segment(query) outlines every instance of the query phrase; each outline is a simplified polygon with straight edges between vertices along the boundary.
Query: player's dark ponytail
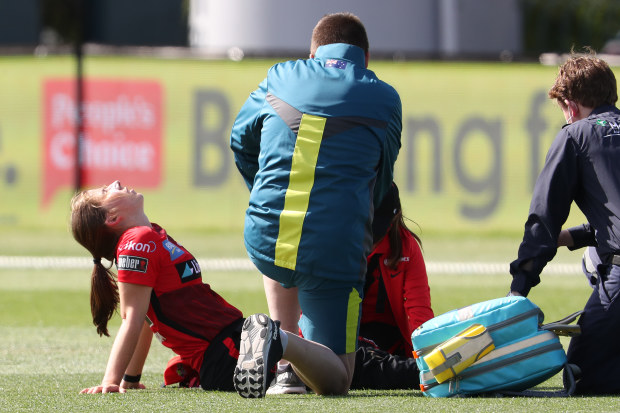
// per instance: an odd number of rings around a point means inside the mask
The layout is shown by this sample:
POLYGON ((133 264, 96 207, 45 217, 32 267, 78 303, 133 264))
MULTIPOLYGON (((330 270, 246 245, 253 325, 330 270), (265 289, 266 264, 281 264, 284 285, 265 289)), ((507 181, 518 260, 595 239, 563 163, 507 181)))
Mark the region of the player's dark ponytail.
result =
POLYGON ((399 204, 399 209, 393 218, 392 223, 388 231, 387 236, 389 240, 390 248, 390 253, 386 259, 388 268, 396 269, 403 255, 402 246, 401 230, 407 231, 411 233, 421 247, 422 243, 418 235, 409 229, 405 223, 399 204))
POLYGON ((84 191, 74 196, 71 203, 71 224, 73 237, 92 254, 94 266, 91 277, 91 295, 90 300, 93 323, 97 328, 98 334, 109 336, 107 325, 117 308, 119 300, 118 286, 113 272, 101 262, 102 257, 112 263, 115 257, 115 251, 118 238, 105 224, 106 212, 101 206, 97 197, 93 197, 89 191, 84 191))
POLYGON ((107 325, 117 308, 119 301, 119 296, 117 283, 113 273, 99 261, 94 267, 91 278, 91 293, 90 300, 93 323, 96 327, 99 335, 109 336, 107 325))

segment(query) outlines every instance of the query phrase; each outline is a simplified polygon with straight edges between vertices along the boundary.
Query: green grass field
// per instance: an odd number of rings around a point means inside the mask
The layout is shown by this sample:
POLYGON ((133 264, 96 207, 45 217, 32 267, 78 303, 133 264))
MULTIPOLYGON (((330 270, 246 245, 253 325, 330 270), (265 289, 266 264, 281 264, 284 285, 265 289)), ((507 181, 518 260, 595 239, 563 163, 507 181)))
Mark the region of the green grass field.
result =
MULTIPOLYGON (((490 262, 506 264, 506 271, 482 275, 455 275, 429 272, 433 307, 436 314, 480 301, 506 295, 509 286, 508 263, 515 258, 530 197, 528 152, 534 139, 529 134, 529 120, 540 115, 547 127, 539 132, 543 148, 561 124, 561 113, 548 101, 538 109, 534 98, 550 86, 557 69, 533 64, 402 62, 372 62, 370 67, 399 90, 403 102, 404 132, 403 147, 395 168, 406 214, 420 225, 411 227, 423 238, 426 262, 490 262), (500 186, 487 186, 485 191, 468 191, 454 169, 453 144, 460 129, 471 119, 482 119, 501 128, 500 158, 495 159, 488 141, 476 135, 462 152, 465 179, 484 182, 496 160, 502 165, 497 176, 500 186), (438 192, 431 188, 432 156, 425 144, 414 148, 409 129, 426 119, 436 122, 441 133, 442 189, 438 192), (463 219, 462 206, 481 207, 498 197, 497 209, 483 220, 463 219)), ((171 353, 155 341, 143 375, 147 390, 107 395, 78 395, 80 389, 100 383, 113 339, 99 338, 89 318, 89 270, 0 269, 0 412, 153 411, 286 412, 463 411, 513 412, 534 411, 620 411, 620 399, 610 397, 558 399, 427 399, 417 391, 354 391, 349 397, 279 396, 247 401, 238 395, 161 387, 163 370, 171 353)), ((210 187, 196 187, 192 181, 194 143, 197 138, 194 99, 198 91, 216 91, 226 98, 225 112, 206 112, 206 127, 216 130, 223 123, 220 139, 226 148, 227 132, 239 107, 275 61, 246 60, 242 62, 166 60, 136 57, 96 57, 86 59, 85 72, 94 78, 154 79, 163 86, 165 160, 161 185, 156 189, 136 188, 146 195, 148 217, 164 226, 199 258, 245 257, 242 238, 243 214, 249 194, 230 162, 226 181, 210 187)), ((67 232, 70 186, 61 186, 47 209, 41 206, 42 187, 43 85, 46 79, 71 77, 74 63, 68 56, 40 57, 0 57, 0 206, 0 256, 88 256, 67 232), (14 183, 8 179, 9 166, 18 172, 14 183)), ((543 275, 543 282, 529 297, 544 310, 548 322, 581 309, 589 292, 582 275, 543 275)), ((205 280, 246 314, 267 310, 260 276, 254 271, 206 273, 205 280)), ((233 155, 217 152, 206 154, 203 169, 216 168, 233 155)), ((578 264, 581 253, 560 251, 554 262, 578 264)), ((562 384, 556 376, 541 386, 556 389, 562 384)), ((583 222, 578 213, 570 224, 583 222)), ((115 317, 112 333, 119 324, 115 317)))
MULTIPOLYGON (((609 397, 557 399, 494 398, 438 399, 425 398, 419 391, 352 391, 349 397, 287 396, 273 396, 260 400, 246 400, 233 393, 204 392, 200 390, 161 388, 163 368, 172 353, 155 341, 143 374, 147 390, 132 391, 127 394, 78 395, 82 388, 98 384, 102 377, 113 338, 99 338, 90 322, 89 305, 89 272, 82 270, 31 270, 1 269, 0 277, 0 411, 162 411, 205 411, 232 412, 321 411, 330 412, 353 411, 496 411, 511 412, 534 411, 620 411, 620 399, 609 397)), ((436 314, 473 303, 505 295, 510 278, 505 274, 471 275, 437 274, 429 274, 433 305, 436 314)), ((543 309, 546 321, 552 321, 581 308, 589 292, 581 275, 547 275, 529 297, 543 309)), ((207 273, 204 278, 217 291, 248 314, 267 311, 260 277, 253 271, 207 273)), ((480 248, 500 260, 518 244, 513 240, 480 240, 476 241, 431 239, 425 244, 427 258, 460 244, 461 258, 468 256, 473 259, 481 254, 480 248)), ((198 249, 200 257, 212 246, 220 244, 219 256, 226 256, 221 237, 213 238, 196 235, 185 243, 191 249, 198 249)), ((240 257, 233 238, 225 238, 228 256, 240 257)), ((544 389, 559 389, 562 380, 557 375, 540 386, 544 389)), ((119 321, 115 316, 111 331, 113 337, 119 321)), ((579 259, 579 254, 573 253, 560 259, 579 259)))

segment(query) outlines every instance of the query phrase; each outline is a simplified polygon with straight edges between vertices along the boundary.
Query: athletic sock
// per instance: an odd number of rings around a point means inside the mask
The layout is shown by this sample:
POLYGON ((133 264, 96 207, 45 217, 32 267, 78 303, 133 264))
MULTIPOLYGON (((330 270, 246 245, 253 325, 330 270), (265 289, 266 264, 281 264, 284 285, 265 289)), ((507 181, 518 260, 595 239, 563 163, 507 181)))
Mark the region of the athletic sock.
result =
POLYGON ((282 359, 278 362, 278 373, 282 372, 286 370, 290 364, 290 363, 288 360, 282 359))
POLYGON ((280 330, 280 339, 282 347, 282 352, 284 353, 286 349, 288 342, 288 336, 286 332, 281 329, 280 330))

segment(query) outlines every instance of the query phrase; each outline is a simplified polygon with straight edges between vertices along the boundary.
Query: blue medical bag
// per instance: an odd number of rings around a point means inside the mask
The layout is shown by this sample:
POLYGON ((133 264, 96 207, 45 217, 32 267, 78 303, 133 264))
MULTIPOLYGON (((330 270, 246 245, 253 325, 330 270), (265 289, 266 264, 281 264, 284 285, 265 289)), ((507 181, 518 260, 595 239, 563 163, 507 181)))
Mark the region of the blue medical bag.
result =
MULTIPOLYGON (((442 314, 424 323, 412 333, 412 342, 417 364, 420 371, 420 388, 427 397, 447 397, 509 391, 519 392, 535 386, 558 373, 566 365, 566 355, 558 336, 554 332, 541 329, 544 316, 540 308, 525 297, 509 296, 478 303, 442 314), (433 352, 441 351, 441 346, 474 324, 479 324, 485 327, 492 340, 494 349, 483 353, 482 344, 488 347, 488 343, 481 343, 480 355, 475 362, 445 381, 439 384, 424 358, 433 352)), ((461 361, 458 352, 453 351, 445 362, 455 364, 461 361)), ((472 349, 469 343, 468 358, 472 349)))

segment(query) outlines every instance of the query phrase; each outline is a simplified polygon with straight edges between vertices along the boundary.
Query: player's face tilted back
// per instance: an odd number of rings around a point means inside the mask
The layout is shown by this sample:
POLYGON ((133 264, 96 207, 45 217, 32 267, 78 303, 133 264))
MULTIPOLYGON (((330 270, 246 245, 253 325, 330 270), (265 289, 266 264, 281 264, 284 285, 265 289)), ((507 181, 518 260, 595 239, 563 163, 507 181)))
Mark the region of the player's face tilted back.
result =
POLYGON ((93 195, 100 198, 101 206, 107 211, 117 216, 143 210, 144 203, 144 199, 142 194, 121 185, 120 181, 117 180, 112 183, 99 189, 95 189, 91 190, 93 195))

